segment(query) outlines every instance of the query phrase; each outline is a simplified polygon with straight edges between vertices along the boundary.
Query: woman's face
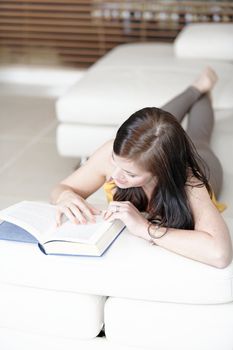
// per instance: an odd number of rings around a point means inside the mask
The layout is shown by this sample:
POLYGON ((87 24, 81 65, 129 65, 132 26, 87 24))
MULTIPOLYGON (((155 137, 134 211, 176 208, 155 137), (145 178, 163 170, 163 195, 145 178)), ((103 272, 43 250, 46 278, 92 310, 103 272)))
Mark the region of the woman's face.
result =
POLYGON ((150 173, 142 169, 133 161, 118 156, 112 153, 112 163, 114 167, 113 174, 112 172, 112 177, 119 188, 121 188, 142 187, 146 189, 150 187, 154 187, 156 183, 155 177, 150 173))

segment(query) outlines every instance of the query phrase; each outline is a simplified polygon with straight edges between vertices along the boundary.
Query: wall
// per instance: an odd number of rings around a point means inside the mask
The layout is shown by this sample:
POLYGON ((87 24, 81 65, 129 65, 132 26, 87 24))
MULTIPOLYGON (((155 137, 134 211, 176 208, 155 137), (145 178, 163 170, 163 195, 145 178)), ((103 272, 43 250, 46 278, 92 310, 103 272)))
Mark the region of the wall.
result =
POLYGON ((74 0, 33 0, 29 1, 13 0, 0 0, 0 63, 35 64, 50 66, 88 67, 109 50, 115 46, 122 43, 140 41, 158 41, 171 42, 176 36, 186 23, 195 22, 233 22, 233 1, 227 1, 129 1, 74 0))

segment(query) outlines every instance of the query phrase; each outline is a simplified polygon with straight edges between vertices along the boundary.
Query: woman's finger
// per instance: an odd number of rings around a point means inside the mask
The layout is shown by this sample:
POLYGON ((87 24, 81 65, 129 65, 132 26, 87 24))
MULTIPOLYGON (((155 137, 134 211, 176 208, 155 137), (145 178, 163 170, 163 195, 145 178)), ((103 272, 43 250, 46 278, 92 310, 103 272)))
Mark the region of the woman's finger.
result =
POLYGON ((107 210, 103 213, 103 217, 105 221, 106 220, 112 216, 113 212, 108 210, 107 210))
POLYGON ((123 221, 124 222, 125 217, 124 212, 114 212, 116 213, 112 213, 111 216, 110 216, 104 220, 107 222, 111 222, 115 220, 115 219, 119 219, 123 221))
POLYGON ((115 220, 115 213, 111 213, 111 215, 105 217, 104 220, 107 222, 113 222, 111 221, 115 220))
POLYGON ((79 207, 80 210, 85 216, 89 221, 93 222, 97 221, 95 219, 95 216, 90 207, 85 204, 87 203, 81 203, 79 207))
POLYGON ((125 202, 116 201, 113 201, 109 202, 109 207, 121 206, 125 206, 124 205, 125 202))
POLYGON ((70 209, 66 207, 67 208, 64 208, 63 212, 70 221, 75 224, 79 224, 79 222, 78 218, 74 215, 70 209))
POLYGON ((80 202, 82 201, 75 200, 73 203, 77 206, 81 213, 82 212, 84 214, 87 219, 93 222, 95 222, 95 215, 100 214, 101 211, 99 209, 95 208, 90 204, 89 205, 86 201, 84 202, 80 202))
POLYGON ((120 211, 120 207, 121 207, 118 202, 111 202, 108 207, 107 210, 108 212, 112 212, 112 213, 120 211))
POLYGON ((56 225, 59 226, 61 225, 61 219, 63 214, 62 213, 58 208, 56 211, 55 219, 56 221, 56 225))
POLYGON ((71 212, 78 221, 78 223, 86 224, 87 222, 86 218, 84 216, 80 210, 80 208, 78 208, 75 204, 71 203, 69 208, 71 212))
POLYGON ((97 209, 99 208, 94 207, 90 204, 86 202, 88 207, 90 210, 92 214, 96 215, 100 215, 102 211, 103 210, 97 209))
POLYGON ((131 202, 125 201, 113 201, 109 203, 109 207, 108 208, 113 211, 118 211, 129 208, 135 208, 134 206, 131 202))
POLYGON ((111 202, 107 209, 107 211, 109 211, 113 213, 118 212, 131 212, 133 208, 129 206, 126 202, 119 202, 115 201, 117 202, 111 202))

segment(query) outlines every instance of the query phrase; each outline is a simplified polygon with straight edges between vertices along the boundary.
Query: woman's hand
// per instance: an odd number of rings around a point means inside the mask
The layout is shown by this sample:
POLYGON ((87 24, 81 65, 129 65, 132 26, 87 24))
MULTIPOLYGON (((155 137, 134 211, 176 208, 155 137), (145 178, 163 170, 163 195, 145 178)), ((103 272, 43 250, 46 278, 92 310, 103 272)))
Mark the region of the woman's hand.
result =
POLYGON ((137 236, 142 238, 147 239, 147 232, 148 222, 146 219, 131 202, 127 201, 121 202, 116 201, 112 201, 109 205, 107 210, 103 213, 103 218, 107 221, 112 221, 115 219, 119 219, 124 222, 124 223, 127 227, 128 230, 133 234, 137 236))
POLYGON ((64 215, 73 223, 78 224, 80 223, 85 225, 88 221, 95 222, 95 215, 100 214, 100 210, 97 209, 87 202, 80 196, 74 192, 70 190, 65 190, 67 191, 62 192, 56 204, 57 209, 56 216, 56 221, 57 225, 60 225, 62 221, 62 215, 64 215))

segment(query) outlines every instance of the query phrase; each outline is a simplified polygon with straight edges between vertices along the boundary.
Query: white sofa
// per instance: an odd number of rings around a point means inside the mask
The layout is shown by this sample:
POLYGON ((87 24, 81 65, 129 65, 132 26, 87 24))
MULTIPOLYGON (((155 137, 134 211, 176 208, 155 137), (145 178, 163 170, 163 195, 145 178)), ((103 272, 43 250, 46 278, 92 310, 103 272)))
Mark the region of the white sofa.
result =
MULTIPOLYGON (((0 350, 27 350, 32 349, 59 350, 134 350, 138 349, 169 350, 233 350, 233 263, 222 270, 191 260, 150 244, 130 234, 125 230, 101 258, 57 256, 45 256, 35 244, 0 241, 0 350), (106 332, 98 336, 104 326, 106 332)), ((149 105, 161 105, 185 87, 207 62, 212 64, 218 72, 220 80, 213 94, 213 101, 216 112, 216 124, 212 141, 213 148, 222 160, 224 171, 224 185, 221 197, 228 205, 224 215, 233 235, 233 165, 231 152, 233 148, 233 66, 230 62, 233 57, 229 52, 233 46, 233 35, 227 36, 233 25, 225 27, 208 25, 197 32, 197 26, 191 26, 183 31, 174 44, 134 44, 118 47, 103 58, 88 71, 85 77, 57 102, 57 112, 60 123, 58 130, 58 147, 62 155, 88 155, 96 146, 114 135, 117 125, 137 109, 149 105), (205 44, 213 35, 219 46, 211 53, 212 59, 200 57, 207 54, 205 44), (200 39, 199 45, 189 47, 191 39, 195 40, 198 35, 200 39), (187 54, 186 47, 192 58, 180 56, 187 54)), ((91 200, 104 202, 101 190, 91 200)))
MULTIPOLYGON (((233 56, 233 24, 212 24, 200 25, 191 25, 182 31, 173 44, 139 43, 118 46, 102 58, 90 68, 81 80, 67 91, 57 102, 56 107, 59 124, 57 131, 57 143, 60 154, 66 156, 84 156, 88 155, 107 139, 114 136, 117 126, 137 110, 146 106, 160 106, 186 88, 207 64, 212 65, 219 75, 220 79, 213 93, 214 108, 219 111, 233 108, 232 94, 233 90, 233 68, 232 64, 233 56)), ((221 111, 220 116, 216 115, 217 120, 221 118, 221 111)))

